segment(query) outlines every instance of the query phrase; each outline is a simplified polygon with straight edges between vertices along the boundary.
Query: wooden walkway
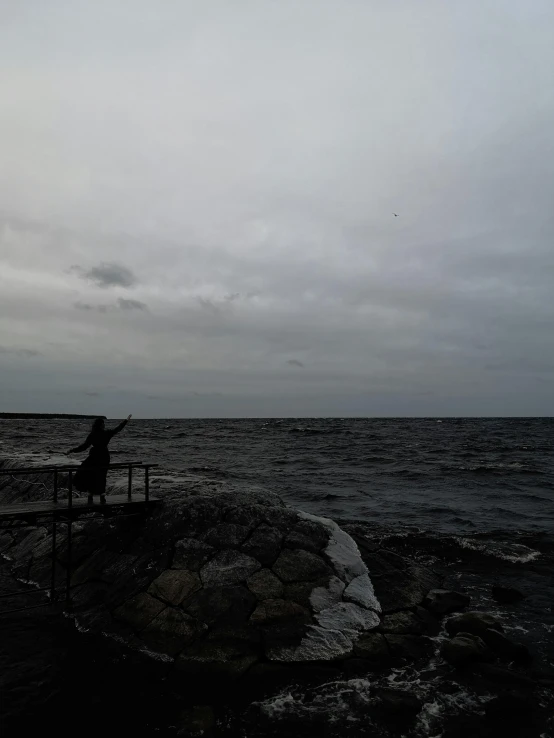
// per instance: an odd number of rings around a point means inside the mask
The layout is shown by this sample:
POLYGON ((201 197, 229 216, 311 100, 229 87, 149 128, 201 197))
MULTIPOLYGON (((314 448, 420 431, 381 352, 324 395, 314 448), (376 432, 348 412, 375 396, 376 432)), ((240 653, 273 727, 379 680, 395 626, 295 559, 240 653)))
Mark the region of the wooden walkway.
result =
POLYGON ((15 503, 0 505, 0 524, 8 521, 23 520, 28 522, 32 520, 47 517, 65 519, 69 517, 78 518, 84 515, 124 511, 128 513, 143 511, 145 507, 161 504, 161 500, 150 496, 147 501, 144 495, 134 494, 130 499, 126 493, 122 495, 106 495, 106 504, 100 504, 97 496, 93 505, 87 504, 87 498, 73 498, 70 505, 67 499, 54 502, 52 500, 35 502, 15 503))

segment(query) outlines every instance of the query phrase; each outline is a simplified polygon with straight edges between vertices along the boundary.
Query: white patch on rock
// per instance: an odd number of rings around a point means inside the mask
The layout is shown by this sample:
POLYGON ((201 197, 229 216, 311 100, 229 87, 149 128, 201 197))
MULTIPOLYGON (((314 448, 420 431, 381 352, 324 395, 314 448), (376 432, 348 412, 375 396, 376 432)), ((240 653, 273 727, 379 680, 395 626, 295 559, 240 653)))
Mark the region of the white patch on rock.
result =
POLYGON ((268 654, 270 660, 289 661, 326 661, 348 657, 352 653, 353 645, 362 634, 377 627, 380 621, 381 606, 375 595, 372 583, 355 541, 332 520, 299 511, 298 517, 325 526, 329 533, 329 540, 324 554, 334 567, 337 576, 331 576, 327 587, 315 587, 310 596, 310 603, 314 611, 318 625, 309 625, 305 636, 297 648, 285 647, 272 649, 268 654))
POLYGON ((327 587, 317 587, 313 589, 310 595, 310 603, 314 611, 317 612, 324 610, 341 601, 342 595, 345 589, 346 584, 334 575, 330 579, 327 587))
POLYGON ((341 602, 319 613, 316 618, 320 626, 325 629, 335 631, 339 630, 349 637, 355 639, 361 634, 378 626, 380 622, 378 615, 373 611, 351 602, 341 602))
POLYGON ((343 596, 344 600, 350 601, 371 609, 377 612, 381 612, 382 608, 374 593, 373 586, 368 574, 362 574, 351 581, 345 590, 343 596))
POLYGON ((268 653, 270 659, 285 662, 322 661, 344 658, 351 654, 353 646, 352 639, 339 630, 335 631, 312 625, 308 627, 308 632, 298 647, 294 648, 283 647, 274 649, 268 653))
POLYGON ((333 521, 327 518, 318 517, 299 510, 298 517, 319 523, 325 526, 329 532, 329 539, 325 554, 332 563, 337 573, 344 581, 348 583, 356 577, 368 572, 367 568, 362 559, 358 548, 354 540, 333 521))

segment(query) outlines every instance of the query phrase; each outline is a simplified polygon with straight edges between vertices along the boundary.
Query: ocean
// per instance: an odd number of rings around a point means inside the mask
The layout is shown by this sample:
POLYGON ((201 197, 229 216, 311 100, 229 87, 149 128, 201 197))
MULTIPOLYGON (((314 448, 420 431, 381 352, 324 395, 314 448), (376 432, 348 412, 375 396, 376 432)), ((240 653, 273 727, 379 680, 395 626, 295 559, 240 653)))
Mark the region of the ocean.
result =
MULTIPOLYGON (((488 531, 554 532, 554 420, 549 418, 425 419, 290 419, 183 419, 133 420, 111 444, 112 461, 142 460, 159 464, 152 472, 152 492, 215 480, 231 487, 261 487, 280 494, 289 504, 312 513, 342 520, 376 523, 384 527, 401 527, 439 533, 484 533, 488 531)), ((84 441, 90 426, 90 421, 26 420, 0 420, 0 457, 25 464, 78 463, 84 455, 66 456, 66 450, 84 441)), ((111 473, 111 483, 117 483, 117 474, 111 473)))
MULTIPOLYGON (((151 492, 158 496, 193 487, 262 488, 278 493, 287 503, 302 510, 337 520, 348 531, 361 530, 385 549, 442 572, 444 587, 470 592, 473 607, 499 616, 508 635, 527 646, 533 654, 533 674, 554 676, 554 615, 552 611, 554 558, 554 419, 509 419, 290 419, 182 419, 132 420, 110 446, 113 462, 140 461, 158 464, 151 474, 151 492), (491 595, 493 585, 514 587, 526 596, 517 606, 500 605, 491 595)), ((336 678, 311 691, 301 685, 268 695, 264 701, 217 713, 217 736, 330 735, 379 735, 368 721, 368 701, 376 688, 406 689, 425 704, 415 722, 403 735, 418 738, 434 735, 447 737, 478 734, 485 707, 493 696, 471 682, 451 682, 434 656, 423 670, 394 666, 379 675, 336 678), (249 721, 254 713, 257 729, 249 721)), ((79 463, 85 454, 67 456, 66 451, 85 440, 91 421, 77 420, 0 420, 0 462, 15 466, 79 463)), ((10 638, 17 646, 16 654, 5 658, 15 673, 38 670, 32 655, 30 667, 18 654, 27 652, 29 639, 42 645, 43 660, 68 658, 68 680, 74 678, 75 660, 69 654, 86 646, 54 640, 41 619, 33 621, 34 631, 20 633, 18 615, 11 625, 10 638)), ((145 720, 145 735, 175 735, 179 706, 172 711, 154 707, 148 718, 137 712, 137 720, 145 720)), ((129 712, 120 706, 117 691, 107 687, 98 698, 109 702, 112 718, 128 724, 129 712)), ((552 693, 539 684, 542 713, 550 714, 552 693)), ((47 688, 65 693, 64 668, 47 688)), ((113 470, 108 483, 113 488, 126 485, 126 476, 113 470)), ((36 694, 30 687, 21 699, 36 703, 36 694)), ((90 656, 78 656, 85 666, 79 679, 85 679, 90 656)), ((135 473, 135 490, 141 490, 141 473, 135 473)), ((551 735, 544 728, 524 735, 551 735)), ((5 588, 12 586, 5 572, 5 588)))

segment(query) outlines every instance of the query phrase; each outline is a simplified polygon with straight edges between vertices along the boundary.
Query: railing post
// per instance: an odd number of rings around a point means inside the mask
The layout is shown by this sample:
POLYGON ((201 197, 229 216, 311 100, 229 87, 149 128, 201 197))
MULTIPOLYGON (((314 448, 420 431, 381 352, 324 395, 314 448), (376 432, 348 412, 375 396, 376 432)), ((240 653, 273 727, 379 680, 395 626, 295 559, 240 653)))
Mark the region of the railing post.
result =
POLYGON ((132 468, 133 468, 131 464, 129 464, 128 471, 128 500, 130 501, 132 497, 132 468))
POLYGON ((72 535, 72 519, 71 515, 72 503, 72 470, 69 471, 68 486, 68 515, 67 546, 66 564, 67 568, 66 573, 66 609, 69 609, 70 605, 71 571, 71 557, 72 535))
POLYGON ((51 588, 50 593, 51 601, 53 602, 55 598, 55 591, 56 583, 55 579, 56 563, 56 548, 57 528, 57 524, 55 516, 54 518, 52 534, 52 546, 51 555, 52 559, 51 582, 51 588))
POLYGON ((149 500, 149 468, 147 465, 145 468, 145 501, 148 502, 149 500))

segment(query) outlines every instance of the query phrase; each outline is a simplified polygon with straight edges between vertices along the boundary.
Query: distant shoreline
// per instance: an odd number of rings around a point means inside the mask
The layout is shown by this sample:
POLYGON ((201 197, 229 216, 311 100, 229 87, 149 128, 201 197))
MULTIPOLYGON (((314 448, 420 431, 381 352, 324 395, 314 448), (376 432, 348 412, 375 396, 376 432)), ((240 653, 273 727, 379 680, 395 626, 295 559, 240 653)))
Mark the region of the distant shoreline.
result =
POLYGON ((38 413, 10 413, 0 412, 0 419, 94 419, 98 417, 102 417, 106 420, 106 416, 75 414, 60 414, 38 413))

